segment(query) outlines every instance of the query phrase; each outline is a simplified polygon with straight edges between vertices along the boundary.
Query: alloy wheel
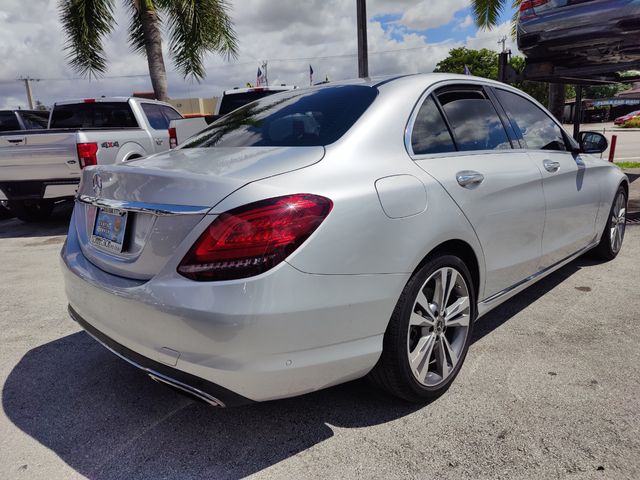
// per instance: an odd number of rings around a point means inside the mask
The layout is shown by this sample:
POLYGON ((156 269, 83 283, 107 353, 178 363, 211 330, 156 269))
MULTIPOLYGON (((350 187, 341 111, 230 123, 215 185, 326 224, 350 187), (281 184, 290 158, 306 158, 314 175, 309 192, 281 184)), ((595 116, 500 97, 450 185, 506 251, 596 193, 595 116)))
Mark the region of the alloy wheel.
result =
POLYGON ((616 253, 620 250, 623 241, 626 225, 626 205, 624 192, 620 191, 617 196, 611 213, 610 226, 609 232, 612 252, 616 253))
POLYGON ((431 274, 419 290, 411 312, 407 344, 407 352, 411 370, 417 381, 428 387, 436 387, 445 381, 453 373, 461 358, 469 331, 471 309, 469 289, 462 274, 453 267, 443 267, 431 274))

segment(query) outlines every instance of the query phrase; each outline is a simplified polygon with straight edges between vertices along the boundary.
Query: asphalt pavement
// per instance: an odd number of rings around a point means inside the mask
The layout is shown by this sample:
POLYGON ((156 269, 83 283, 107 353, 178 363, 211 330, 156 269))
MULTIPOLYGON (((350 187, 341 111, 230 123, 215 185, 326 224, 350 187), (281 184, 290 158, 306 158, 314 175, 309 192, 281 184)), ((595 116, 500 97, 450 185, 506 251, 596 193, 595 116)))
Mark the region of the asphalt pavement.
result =
POLYGON ((267 479, 322 478, 438 479, 516 478, 640 479, 640 336, 638 306, 640 287, 640 226, 629 225, 620 257, 610 263, 597 263, 584 257, 569 264, 490 313, 476 325, 470 352, 458 378, 444 396, 428 405, 411 405, 389 397, 359 381, 292 399, 232 409, 217 409, 196 403, 156 383, 94 342, 68 318, 58 260, 70 211, 62 208, 51 221, 36 227, 12 219, 0 221, 0 377, 2 410, 0 414, 0 479, 229 479, 250 476, 267 479))

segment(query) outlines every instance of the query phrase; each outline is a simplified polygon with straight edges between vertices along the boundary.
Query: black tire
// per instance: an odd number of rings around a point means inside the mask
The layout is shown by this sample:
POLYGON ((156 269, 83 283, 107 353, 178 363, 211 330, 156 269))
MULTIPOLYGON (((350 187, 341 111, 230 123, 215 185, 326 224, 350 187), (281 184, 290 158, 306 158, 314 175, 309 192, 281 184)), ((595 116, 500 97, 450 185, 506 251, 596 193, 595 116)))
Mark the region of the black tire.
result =
POLYGON ((616 250, 611 240, 611 230, 614 226, 614 222, 613 219, 615 214, 616 204, 620 196, 624 197, 623 203, 626 213, 627 201, 627 195, 624 187, 620 186, 617 191, 611 206, 607 220, 601 236, 599 244, 592 250, 592 256, 597 259, 605 261, 609 261, 616 258, 622 246, 622 241, 624 237, 625 225, 623 222, 621 225, 622 230, 620 244, 616 250))
POLYGON ((16 217, 25 222, 38 222, 46 219, 51 215, 54 205, 54 201, 42 199, 40 200, 8 201, 7 206, 9 209, 16 217))
POLYGON ((384 336, 382 355, 373 370, 369 373, 368 378, 373 384, 396 396, 408 401, 417 403, 432 400, 443 394, 449 387, 457 375, 465 359, 472 335, 473 325, 477 314, 476 295, 469 270, 462 260, 455 255, 443 254, 431 259, 415 273, 407 283, 397 303, 384 336), (441 384, 431 387, 420 383, 412 371, 409 362, 408 344, 409 340, 409 321, 419 292, 431 275, 444 267, 454 268, 463 278, 468 289, 469 305, 469 323, 466 338, 459 354, 457 363, 449 375, 441 384))

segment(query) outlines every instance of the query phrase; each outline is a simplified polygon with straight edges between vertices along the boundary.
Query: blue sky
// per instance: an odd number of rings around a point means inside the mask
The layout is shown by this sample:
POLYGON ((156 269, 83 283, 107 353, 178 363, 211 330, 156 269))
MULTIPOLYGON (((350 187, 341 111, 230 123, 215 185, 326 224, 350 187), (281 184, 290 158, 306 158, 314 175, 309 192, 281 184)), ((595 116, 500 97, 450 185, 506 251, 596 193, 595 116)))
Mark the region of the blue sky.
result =
MULTIPOLYGON (((375 15, 371 19, 371 21, 379 22, 386 34, 395 40, 401 41, 404 34, 410 33, 414 33, 423 37, 429 42, 434 43, 446 42, 450 40, 457 41, 464 41, 468 36, 472 36, 476 34, 478 29, 473 21, 472 9, 468 7, 455 13, 454 19, 447 23, 434 28, 430 28, 421 30, 413 30, 401 24, 400 21, 402 17, 402 13, 394 14, 375 15)), ((511 21, 513 10, 512 8, 506 8, 500 16, 499 24, 511 21)))

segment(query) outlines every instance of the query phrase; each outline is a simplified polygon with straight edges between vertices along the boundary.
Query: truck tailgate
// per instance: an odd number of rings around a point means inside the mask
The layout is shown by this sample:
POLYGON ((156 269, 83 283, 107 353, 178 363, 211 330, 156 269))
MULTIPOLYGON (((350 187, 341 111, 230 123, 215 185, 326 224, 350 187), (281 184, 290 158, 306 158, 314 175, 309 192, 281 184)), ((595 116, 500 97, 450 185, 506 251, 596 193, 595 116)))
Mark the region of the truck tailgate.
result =
POLYGON ((0 136, 0 181, 67 179, 80 178, 80 168, 77 157, 75 132, 53 133, 35 133, 17 132, 0 136))

